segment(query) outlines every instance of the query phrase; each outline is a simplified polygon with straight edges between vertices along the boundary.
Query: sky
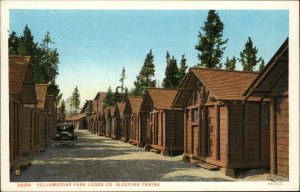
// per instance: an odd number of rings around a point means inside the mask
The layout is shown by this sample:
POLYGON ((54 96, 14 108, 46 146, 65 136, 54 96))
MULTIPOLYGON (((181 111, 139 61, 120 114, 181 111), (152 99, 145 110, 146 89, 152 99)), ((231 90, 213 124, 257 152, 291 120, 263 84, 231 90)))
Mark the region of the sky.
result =
MULTIPOLYGON (((113 90, 120 85, 119 80, 123 65, 126 71, 125 87, 131 88, 143 64, 147 53, 152 49, 155 67, 155 78, 161 83, 163 79, 166 66, 165 56, 167 51, 176 58, 179 65, 182 54, 185 54, 189 68, 199 63, 197 55, 198 51, 194 49, 198 41, 198 34, 206 19, 208 10, 27 10, 17 10, 9 11, 9 32, 15 31, 18 36, 22 35, 26 23, 31 31, 35 41, 40 43, 48 30, 54 43, 52 47, 57 49, 59 53, 59 74, 56 81, 59 86, 65 100, 70 97, 75 87, 78 86, 81 98, 81 107, 85 100, 94 99, 98 91, 106 91, 110 85, 113 90)), ((289 32, 289 19, 287 10, 216 10, 224 24, 223 38, 228 40, 223 56, 223 63, 229 57, 239 57, 239 54, 243 49, 248 37, 252 38, 254 44, 258 49, 258 56, 263 58, 267 63, 288 36, 289 32)), ((237 69, 242 70, 241 66, 238 62, 237 69)))

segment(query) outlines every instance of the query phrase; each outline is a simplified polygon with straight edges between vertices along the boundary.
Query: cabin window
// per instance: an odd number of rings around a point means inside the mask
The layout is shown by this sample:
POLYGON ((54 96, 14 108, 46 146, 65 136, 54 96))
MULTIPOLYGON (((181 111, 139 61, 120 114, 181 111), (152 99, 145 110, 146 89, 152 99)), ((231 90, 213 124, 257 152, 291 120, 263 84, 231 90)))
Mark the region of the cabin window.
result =
POLYGON ((270 111, 268 110, 264 110, 264 128, 269 129, 270 125, 270 111))
POLYGON ((198 122, 199 120, 199 112, 198 108, 194 108, 196 109, 192 109, 192 122, 198 122))

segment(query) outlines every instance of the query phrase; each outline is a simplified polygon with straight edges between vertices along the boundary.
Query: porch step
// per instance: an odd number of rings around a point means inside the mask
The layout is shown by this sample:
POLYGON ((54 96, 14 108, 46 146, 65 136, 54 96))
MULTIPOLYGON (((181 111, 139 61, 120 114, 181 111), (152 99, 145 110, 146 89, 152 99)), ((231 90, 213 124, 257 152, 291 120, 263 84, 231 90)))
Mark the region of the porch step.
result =
POLYGON ((220 169, 220 167, 218 167, 218 166, 203 162, 199 162, 197 163, 196 164, 196 165, 202 168, 212 171, 216 171, 220 169))
POLYGON ((150 148, 150 151, 158 154, 160 153, 160 150, 152 148, 151 150, 150 148))
POLYGON ((190 162, 191 163, 196 164, 200 163, 200 161, 195 159, 192 159, 191 157, 190 162))

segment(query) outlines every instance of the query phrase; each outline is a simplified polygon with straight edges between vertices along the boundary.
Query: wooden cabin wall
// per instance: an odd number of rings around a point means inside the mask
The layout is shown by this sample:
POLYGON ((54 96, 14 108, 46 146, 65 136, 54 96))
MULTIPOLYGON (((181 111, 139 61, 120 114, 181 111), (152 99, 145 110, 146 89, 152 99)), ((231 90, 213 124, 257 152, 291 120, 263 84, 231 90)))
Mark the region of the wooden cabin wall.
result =
POLYGON ((289 98, 284 98, 276 97, 272 99, 271 110, 271 119, 273 128, 271 134, 272 134, 273 142, 271 149, 273 148, 274 152, 271 153, 275 153, 275 158, 273 164, 277 165, 276 166, 275 170, 273 172, 277 173, 278 175, 285 176, 289 177, 289 117, 289 113, 288 109, 289 103, 289 98))
POLYGON ((144 145, 145 143, 146 145, 147 135, 147 123, 148 113, 141 113, 138 117, 139 121, 138 128, 138 141, 144 145))
POLYGON ((32 140, 33 142, 34 130, 34 116, 33 109, 31 108, 23 107, 21 113, 22 111, 22 136, 23 134, 22 141, 22 155, 30 154, 33 149, 32 140))
POLYGON ((107 137, 111 137, 111 119, 106 118, 108 119, 106 119, 105 132, 105 136, 107 137))
POLYGON ((163 144, 167 147, 169 148, 171 147, 177 150, 183 150, 184 142, 184 115, 182 110, 165 110, 163 114, 162 112, 159 116, 163 120, 159 121, 159 125, 161 128, 165 127, 165 134, 163 130, 163 129, 160 129, 159 134, 163 144))
POLYGON ((130 133, 131 131, 130 138, 130 139, 136 141, 138 140, 137 135, 138 137, 138 123, 139 119, 137 114, 132 114, 131 117, 131 126, 130 133))
POLYGON ((9 98, 9 132, 10 139, 9 137, 10 153, 10 167, 12 167, 21 160, 22 154, 22 144, 21 137, 22 139, 21 124, 22 120, 21 117, 21 110, 22 108, 20 104, 15 100, 11 98, 9 98))
POLYGON ((229 168, 240 168, 263 167, 269 167, 269 155, 270 157, 269 149, 270 145, 269 144, 270 139, 269 134, 269 126, 267 121, 265 126, 265 121, 264 117, 268 118, 267 113, 268 115, 269 105, 264 105, 258 102, 234 103, 230 104, 229 125, 229 168))

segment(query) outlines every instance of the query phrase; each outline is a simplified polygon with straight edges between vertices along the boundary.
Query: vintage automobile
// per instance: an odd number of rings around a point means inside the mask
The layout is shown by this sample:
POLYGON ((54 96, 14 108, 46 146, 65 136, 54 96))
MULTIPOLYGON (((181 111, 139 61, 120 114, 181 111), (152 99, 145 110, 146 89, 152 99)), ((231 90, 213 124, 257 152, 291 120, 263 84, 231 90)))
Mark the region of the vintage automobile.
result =
POLYGON ((72 146, 76 146, 77 141, 77 137, 74 133, 75 126, 71 123, 58 123, 57 126, 57 132, 53 138, 52 137, 52 142, 55 146, 64 145, 72 146))

